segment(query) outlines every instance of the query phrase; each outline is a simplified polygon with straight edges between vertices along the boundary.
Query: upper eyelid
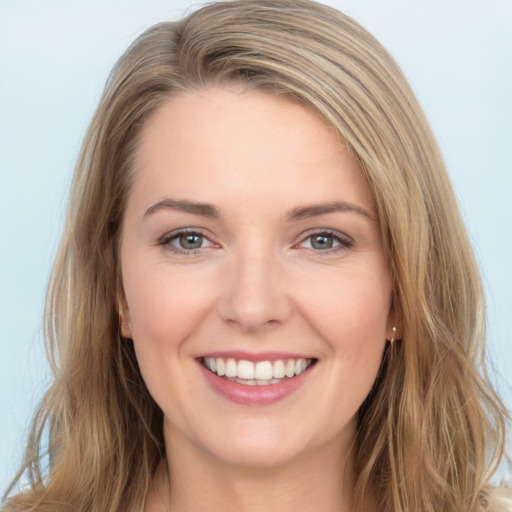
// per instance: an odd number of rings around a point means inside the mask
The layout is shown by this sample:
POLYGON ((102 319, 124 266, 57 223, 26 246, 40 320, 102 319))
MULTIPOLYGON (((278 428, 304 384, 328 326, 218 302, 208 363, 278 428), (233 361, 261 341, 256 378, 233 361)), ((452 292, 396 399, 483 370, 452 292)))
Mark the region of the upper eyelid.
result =
POLYGON ((350 236, 345 233, 339 231, 334 229, 324 228, 314 229, 308 230, 302 233, 298 237, 300 241, 304 241, 314 235, 320 235, 325 234, 333 236, 334 238, 338 238, 349 241, 354 244, 354 239, 350 236))
POLYGON ((212 244, 216 244, 219 243, 215 241, 212 236, 207 235, 203 229, 194 227, 192 228, 181 228, 167 232, 161 236, 157 240, 156 245, 163 245, 167 244, 176 239, 183 234, 196 234, 201 236, 207 240, 212 244))
POLYGON ((197 227, 187 227, 185 228, 180 228, 169 231, 163 234, 159 239, 172 238, 178 236, 185 233, 197 234, 209 239, 213 238, 207 235, 204 229, 197 227))
POLYGON ((300 249, 318 256, 333 256, 350 249, 354 248, 355 244, 354 240, 352 238, 345 234, 336 230, 329 230, 326 229, 322 230, 313 230, 306 234, 303 234, 298 242, 294 244, 293 249, 300 249), (322 235, 322 234, 332 236, 337 241, 337 245, 333 247, 322 249, 316 249, 312 247, 301 247, 307 240, 316 235, 322 235))
POLYGON ((213 248, 218 248, 219 244, 210 237, 204 234, 203 230, 199 228, 182 228, 170 231, 160 237, 157 241, 155 245, 163 249, 167 252, 177 257, 182 256, 189 256, 198 255, 213 248), (195 234, 200 236, 209 243, 205 247, 190 248, 180 247, 175 245, 175 241, 185 234, 195 234))

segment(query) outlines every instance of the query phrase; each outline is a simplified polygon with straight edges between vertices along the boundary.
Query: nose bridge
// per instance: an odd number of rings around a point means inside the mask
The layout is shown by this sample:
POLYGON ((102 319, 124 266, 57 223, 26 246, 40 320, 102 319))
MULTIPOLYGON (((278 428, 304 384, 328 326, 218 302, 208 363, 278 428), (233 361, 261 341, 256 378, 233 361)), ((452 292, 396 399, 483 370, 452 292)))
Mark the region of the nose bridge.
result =
POLYGON ((229 270, 226 274, 224 292, 219 302, 219 313, 225 321, 237 324, 245 330, 251 331, 285 322, 292 310, 290 298, 286 294, 285 277, 282 266, 278 256, 274 251, 258 247, 251 246, 235 252, 229 270))

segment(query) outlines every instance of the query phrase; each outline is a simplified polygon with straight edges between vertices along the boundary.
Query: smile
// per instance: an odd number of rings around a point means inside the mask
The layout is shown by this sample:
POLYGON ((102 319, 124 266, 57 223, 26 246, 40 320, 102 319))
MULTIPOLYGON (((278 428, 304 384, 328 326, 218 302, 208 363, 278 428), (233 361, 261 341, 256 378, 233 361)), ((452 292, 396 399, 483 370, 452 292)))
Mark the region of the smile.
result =
POLYGON ((295 377, 301 374, 316 362, 316 359, 295 358, 289 359, 266 360, 255 362, 243 359, 237 360, 233 358, 209 357, 203 357, 200 362, 207 369, 214 374, 227 380, 240 384, 252 386, 263 386, 277 384, 295 377))

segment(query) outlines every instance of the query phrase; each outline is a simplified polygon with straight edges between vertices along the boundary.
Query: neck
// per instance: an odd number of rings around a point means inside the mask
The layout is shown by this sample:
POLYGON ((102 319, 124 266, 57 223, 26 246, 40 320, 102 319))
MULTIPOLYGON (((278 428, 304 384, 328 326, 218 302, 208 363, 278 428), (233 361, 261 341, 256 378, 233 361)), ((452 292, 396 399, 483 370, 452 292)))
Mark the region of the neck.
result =
POLYGON ((172 436, 166 435, 166 448, 169 458, 161 463, 156 476, 153 490, 148 497, 144 512, 176 512, 193 510, 197 512, 267 512, 270 502, 273 509, 283 512, 309 511, 336 512, 352 512, 351 503, 352 474, 348 460, 348 447, 337 441, 303 454, 296 459, 277 466, 253 467, 232 464, 214 457, 203 451, 179 433, 173 432, 172 436))

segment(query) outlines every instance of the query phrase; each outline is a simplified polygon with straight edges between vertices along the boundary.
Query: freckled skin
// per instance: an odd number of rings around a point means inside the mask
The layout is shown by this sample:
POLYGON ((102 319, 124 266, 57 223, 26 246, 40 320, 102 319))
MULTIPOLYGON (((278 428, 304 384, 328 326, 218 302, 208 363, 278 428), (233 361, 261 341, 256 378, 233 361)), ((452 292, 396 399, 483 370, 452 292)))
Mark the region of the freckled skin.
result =
POLYGON ((385 260, 378 222, 352 210, 290 220, 286 214, 297 207, 343 201, 375 215, 373 197, 358 165, 326 125, 315 114, 290 101, 261 92, 229 87, 219 87, 185 93, 172 99, 155 112, 143 129, 133 186, 124 219, 121 254, 126 316, 142 374, 152 396, 164 412, 164 433, 168 451, 184 473, 188 466, 227 468, 231 466, 259 468, 298 464, 314 456, 324 469, 338 467, 354 437, 355 415, 376 378, 386 339, 392 337, 391 278, 385 260), (288 398, 272 405, 251 407, 234 403, 212 390, 203 377, 197 359, 202 354, 222 350, 275 351, 303 354, 319 359, 305 384, 288 398), (145 212, 164 197, 214 205, 220 215, 211 217, 164 207, 144 216, 145 212), (183 228, 198 233, 193 250, 183 246, 183 228), (332 247, 323 249, 312 236, 321 233, 332 247))

